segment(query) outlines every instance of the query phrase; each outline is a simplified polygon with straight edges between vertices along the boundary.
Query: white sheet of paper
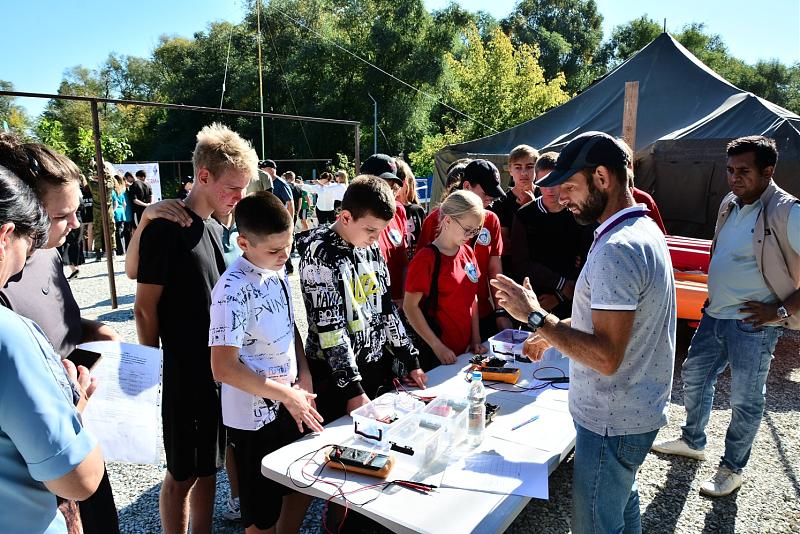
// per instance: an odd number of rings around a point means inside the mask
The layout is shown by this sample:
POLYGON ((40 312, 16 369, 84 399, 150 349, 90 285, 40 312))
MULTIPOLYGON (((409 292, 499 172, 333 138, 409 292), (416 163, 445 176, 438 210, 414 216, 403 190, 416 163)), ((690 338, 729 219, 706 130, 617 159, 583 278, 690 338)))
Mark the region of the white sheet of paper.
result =
POLYGON ((558 404, 551 401, 540 402, 538 398, 536 401, 519 409, 511 414, 498 417, 487 427, 486 432, 490 435, 497 438, 550 452, 559 452, 563 450, 565 441, 571 440, 574 434, 574 426, 570 418, 565 418, 565 413, 558 404), (532 422, 528 422, 515 430, 512 429, 520 424, 530 420, 533 416, 538 416, 538 419, 532 422))
POLYGON ((101 353, 103 357, 91 372, 97 378, 98 386, 83 412, 83 422, 99 442, 106 460, 147 464, 159 464, 161 378, 162 350, 146 346, 117 342, 103 341, 83 344, 79 348, 101 353))
POLYGON ((445 487, 449 487, 493 493, 508 494, 544 499, 549 498, 547 461, 551 455, 543 451, 489 436, 486 436, 482 444, 478 447, 453 460, 445 470, 441 485, 445 487))

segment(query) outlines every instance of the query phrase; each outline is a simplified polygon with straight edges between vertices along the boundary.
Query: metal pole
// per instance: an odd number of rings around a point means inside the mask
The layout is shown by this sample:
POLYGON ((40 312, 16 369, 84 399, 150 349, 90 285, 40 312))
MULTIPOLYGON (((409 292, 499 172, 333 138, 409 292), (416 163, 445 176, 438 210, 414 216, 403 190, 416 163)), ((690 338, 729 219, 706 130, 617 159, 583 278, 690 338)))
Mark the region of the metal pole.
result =
POLYGON ((368 96, 372 99, 374 104, 373 121, 374 138, 373 143, 373 155, 378 153, 377 145, 378 135, 377 137, 378 132, 377 123, 378 109, 378 105, 376 99, 368 92, 368 96))
MULTIPOLYGON (((261 44, 260 15, 261 0, 257 0, 257 28, 258 32, 257 36, 258 52, 259 89, 260 97, 260 112, 263 113, 264 106, 263 85, 262 63, 261 44)), ((260 119, 261 131, 261 151, 262 159, 266 159, 265 148, 265 137, 264 116, 262 115, 260 119)))
POLYGON ((355 168, 355 173, 357 176, 360 172, 360 124, 355 124, 355 131, 354 135, 355 139, 355 156, 354 160, 355 168))
POLYGON ((100 124, 99 126, 98 104, 96 100, 91 100, 91 108, 95 149, 95 156, 101 207, 100 209, 102 224, 104 235, 104 246, 106 253, 106 258, 112 309, 117 309, 118 305, 113 261, 115 253, 111 245, 110 225, 108 207, 108 192, 106 188, 105 177, 102 154, 100 124))
POLYGON ((26 92, 0 90, 0 96, 5 96, 29 98, 42 98, 58 100, 66 100, 87 102, 96 101, 102 103, 107 103, 134 106, 154 107, 165 109, 172 109, 185 111, 206 112, 214 114, 229 114, 241 116, 250 116, 254 117, 263 116, 267 118, 313 122, 353 126, 359 122, 349 120, 281 114, 277 113, 261 113, 257 111, 222 109, 200 106, 144 101, 104 98, 100 97, 26 92))

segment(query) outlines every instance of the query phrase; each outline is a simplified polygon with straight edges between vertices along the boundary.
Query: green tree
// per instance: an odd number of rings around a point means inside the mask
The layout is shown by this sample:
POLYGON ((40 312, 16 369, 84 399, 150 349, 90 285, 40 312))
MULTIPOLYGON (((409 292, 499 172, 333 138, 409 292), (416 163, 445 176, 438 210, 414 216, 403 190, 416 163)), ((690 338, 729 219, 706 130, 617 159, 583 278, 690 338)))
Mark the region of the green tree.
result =
POLYGON ((435 154, 447 145, 458 143, 464 140, 464 136, 456 131, 447 130, 446 132, 425 136, 422 141, 421 147, 416 151, 410 153, 410 162, 414 170, 416 176, 431 176, 434 172, 434 162, 435 154))
POLYGON ((602 17, 594 0, 520 0, 510 14, 500 23, 515 45, 523 44, 536 45, 541 53, 540 61, 547 79, 555 79, 559 73, 563 73, 567 81, 567 88, 571 93, 581 89, 592 81, 596 72, 592 62, 603 36, 602 29, 602 17))
POLYGON ((655 39, 661 34, 662 28, 657 22, 649 18, 646 13, 638 18, 633 20, 626 24, 619 25, 614 28, 610 37, 599 49, 595 61, 595 65, 605 65, 608 70, 612 69, 632 56, 655 39))
MULTIPOLYGON (((6 130, 9 132, 26 139, 30 138, 29 132, 32 124, 30 118, 24 108, 15 103, 15 97, 0 96, 0 131, 6 130)), ((0 80, 0 90, 9 91, 14 91, 13 83, 4 80, 0 80)))
POLYGON ((498 28, 493 31, 487 43, 483 43, 476 26, 470 25, 466 32, 467 48, 459 58, 449 54, 445 56, 453 83, 446 94, 455 107, 480 121, 465 121, 454 118, 460 125, 459 130, 469 138, 479 137, 508 128, 537 116, 549 109, 568 100, 569 96, 563 89, 566 83, 562 73, 547 82, 543 69, 539 64, 538 49, 524 43, 515 48, 508 37, 498 28))
MULTIPOLYGON (((120 163, 130 158, 133 154, 128 143, 123 139, 101 132, 101 149, 104 160, 114 163, 120 163)), ((76 160, 79 165, 85 168, 91 167, 91 161, 95 158, 96 150, 93 131, 81 128, 79 131, 79 141, 77 146, 74 151, 76 155, 76 160)))
POLYGON ((62 125, 60 121, 56 119, 51 119, 43 115, 37 122, 35 126, 35 133, 38 141, 50 147, 58 152, 66 154, 68 149, 65 139, 62 125))
POLYGON ((425 137, 420 150, 411 153, 411 159, 416 171, 422 175, 432 172, 433 154, 448 144, 487 135, 494 132, 506 129, 536 117, 549 109, 567 101, 570 96, 564 91, 565 81, 564 75, 560 73, 553 79, 547 81, 539 61, 538 49, 525 44, 514 47, 510 39, 497 27, 485 44, 476 25, 472 24, 466 29, 464 37, 466 45, 458 57, 450 53, 445 56, 448 68, 445 94, 448 101, 471 118, 451 111, 447 113, 447 124, 442 131, 425 137))

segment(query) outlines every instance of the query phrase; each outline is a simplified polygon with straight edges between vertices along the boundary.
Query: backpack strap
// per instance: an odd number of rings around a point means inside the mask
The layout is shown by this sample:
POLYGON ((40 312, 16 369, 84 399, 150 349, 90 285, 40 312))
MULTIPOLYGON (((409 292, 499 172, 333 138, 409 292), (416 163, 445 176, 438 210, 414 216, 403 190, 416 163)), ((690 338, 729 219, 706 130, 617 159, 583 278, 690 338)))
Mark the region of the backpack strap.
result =
POLYGON ((438 293, 439 277, 441 265, 441 254, 438 248, 432 243, 425 247, 433 250, 435 258, 431 285, 428 296, 426 300, 426 312, 429 317, 433 315, 433 312, 438 308, 438 293))

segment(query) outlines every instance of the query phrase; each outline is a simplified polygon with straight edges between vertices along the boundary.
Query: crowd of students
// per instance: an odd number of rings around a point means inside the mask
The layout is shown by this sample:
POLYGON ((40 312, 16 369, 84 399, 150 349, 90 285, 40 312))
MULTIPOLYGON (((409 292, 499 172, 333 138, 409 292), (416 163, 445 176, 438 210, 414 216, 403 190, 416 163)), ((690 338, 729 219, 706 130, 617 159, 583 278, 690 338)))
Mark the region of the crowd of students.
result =
MULTIPOLYGON (((489 281, 503 272, 503 234, 510 231, 489 207, 494 201, 506 222, 523 202, 532 199, 530 169, 537 155, 530 147, 515 151, 510 162, 516 184, 505 197, 498 169, 489 161, 477 160, 453 166, 458 175, 440 206, 427 216, 417 200, 414 174, 404 161, 379 153, 364 161, 361 175, 347 185, 347 175, 324 173, 314 184, 303 184, 289 171, 278 177, 274 161, 258 161, 251 145, 225 126, 214 124, 199 131, 193 157, 194 177, 184 199, 152 203, 145 193, 131 193, 142 177, 126 191, 118 181, 112 191, 111 215, 124 224, 123 207, 131 206, 133 232, 126 244, 126 273, 137 280, 135 314, 139 343, 162 348, 164 357, 162 413, 167 470, 159 501, 164 532, 208 531, 211 527, 216 472, 227 453, 230 477, 247 532, 297 527, 308 501, 289 494, 260 475, 258 464, 265 454, 357 408, 391 387, 395 378, 424 389, 428 370, 440 364, 452 364, 463 351, 486 352, 480 342, 513 322, 495 302, 489 281), (300 256, 300 280, 310 332, 304 343, 296 329, 288 274, 295 242, 300 256), (308 217, 314 197, 319 225, 294 237, 298 214, 308 217)), ((110 327, 81 320, 73 298, 64 298, 60 329, 42 315, 47 305, 32 298, 27 283, 49 278, 59 283, 62 294, 71 297, 56 250, 49 257, 41 250, 28 259, 21 282, 8 284, 3 293, 5 306, 41 323, 62 358, 84 339, 119 339, 110 327), (63 325, 77 324, 67 340, 63 325)), ((69 160, 43 147, 37 148, 64 165, 50 174, 59 194, 41 195, 52 222, 49 247, 59 246, 78 225, 80 175, 69 160)), ((569 273, 557 272, 556 295, 569 295, 568 277, 580 266, 579 254, 571 259, 569 273)), ((109 487, 101 510, 114 506, 109 487)), ((104 178, 114 184, 112 168, 104 178)))
MULTIPOLYGON (((126 250, 126 274, 138 281, 134 311, 139 343, 163 349, 162 421, 167 468, 159 499, 162 527, 166 533, 211 532, 217 470, 226 462, 235 503, 247 533, 297 531, 310 500, 260 475, 263 456, 395 389, 398 381, 424 390, 430 368, 451 364, 464 352, 486 353, 481 341, 506 328, 524 324, 533 331, 525 350, 536 359, 549 342, 576 361, 570 407, 579 433, 575 451, 585 469, 576 475, 574 517, 579 531, 619 520, 636 506, 635 474, 666 415, 674 359, 675 291, 661 222, 651 198, 633 189, 631 154, 625 144, 597 131, 579 136, 557 156, 522 145, 512 150, 507 161, 513 184, 504 192, 499 169, 487 159, 461 160, 451 165, 441 204, 427 215, 418 203, 414 176, 406 162, 380 153, 368 157, 356 179, 325 173, 314 184, 305 184, 290 171, 278 176, 275 161, 259 160, 250 143, 218 122, 200 130, 193 154, 194 180, 185 199, 136 204, 135 229, 126 250), (638 459, 612 473, 592 461, 613 439, 622 445, 640 439, 638 459), (610 403, 623 403, 616 416, 592 404, 614 382, 648 400, 611 398, 610 403), (608 474, 610 491, 600 501, 621 509, 591 517, 598 501, 586 473, 608 474), (304 310, 295 309, 289 275, 295 246, 304 310), (298 312, 308 316, 308 337, 303 340, 295 325, 298 312), (314 194, 319 226, 301 224, 312 208, 314 194), (658 380, 641 381, 650 371, 658 380)), ((81 319, 56 250, 78 226, 80 176, 73 162, 45 147, 2 136, 0 140, 0 245, 2 392, 22 391, 15 413, 0 409, 0 485, 27 496, 25 512, 11 523, 10 532, 64 532, 70 505, 57 512, 54 494, 83 501, 78 509, 86 532, 118 531, 113 499, 96 441, 82 429, 78 415, 94 388, 86 369, 58 363, 81 341, 120 338, 108 325, 81 319), (35 359, 37 373, 23 372, 35 359)), ((16 499, 0 496, 0 517, 21 506, 16 499)))

